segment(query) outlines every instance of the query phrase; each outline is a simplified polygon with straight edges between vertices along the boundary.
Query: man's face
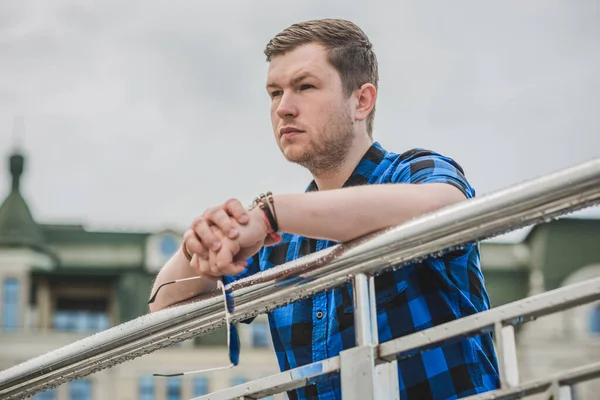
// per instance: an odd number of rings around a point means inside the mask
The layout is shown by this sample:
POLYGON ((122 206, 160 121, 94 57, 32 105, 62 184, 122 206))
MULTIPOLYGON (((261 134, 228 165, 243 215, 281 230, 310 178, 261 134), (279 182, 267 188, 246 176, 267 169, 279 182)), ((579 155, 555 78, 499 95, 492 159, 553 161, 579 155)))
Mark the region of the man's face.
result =
POLYGON ((333 172, 340 167, 354 140, 354 118, 351 100, 344 93, 339 74, 327 60, 326 50, 318 44, 306 44, 282 55, 273 57, 269 66, 267 81, 267 89, 271 99, 271 120, 276 140, 283 154, 289 161, 297 163, 307 168, 314 174, 333 172))

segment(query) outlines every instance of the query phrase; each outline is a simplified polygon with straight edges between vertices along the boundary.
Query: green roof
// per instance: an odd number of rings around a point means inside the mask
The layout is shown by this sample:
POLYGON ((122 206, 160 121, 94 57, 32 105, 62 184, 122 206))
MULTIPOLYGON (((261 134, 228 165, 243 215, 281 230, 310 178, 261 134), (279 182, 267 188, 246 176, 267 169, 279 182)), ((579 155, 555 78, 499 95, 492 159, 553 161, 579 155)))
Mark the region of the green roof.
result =
POLYGON ((43 223, 40 227, 46 240, 46 243, 50 245, 71 244, 99 244, 128 245, 143 246, 147 238, 150 234, 146 232, 121 232, 115 231, 111 232, 101 231, 87 231, 82 225, 45 225, 43 223))
POLYGON ((41 228, 34 220, 25 200, 20 192, 19 184, 24 164, 24 157, 19 154, 13 154, 10 158, 10 170, 12 177, 12 186, 9 194, 0 207, 0 246, 17 246, 21 245, 32 246, 43 246, 44 242, 44 237, 41 228))
POLYGON ((62 225, 52 224, 38 224, 34 219, 27 204, 20 191, 20 181, 25 167, 25 157, 18 153, 13 153, 9 159, 9 170, 12 177, 12 185, 8 195, 0 207, 0 246, 29 246, 48 251, 48 246, 67 244, 109 244, 143 246, 149 233, 143 232, 89 232, 81 225, 66 224, 62 225))

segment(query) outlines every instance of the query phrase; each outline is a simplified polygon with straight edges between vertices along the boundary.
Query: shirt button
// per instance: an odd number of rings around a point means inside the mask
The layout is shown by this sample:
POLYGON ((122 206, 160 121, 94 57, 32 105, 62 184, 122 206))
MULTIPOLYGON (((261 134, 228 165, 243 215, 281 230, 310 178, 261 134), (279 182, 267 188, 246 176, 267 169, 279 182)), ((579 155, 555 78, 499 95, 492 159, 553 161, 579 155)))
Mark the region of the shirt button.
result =
POLYGON ((318 311, 316 314, 317 319, 319 319, 319 320, 323 318, 324 314, 322 311, 318 311))

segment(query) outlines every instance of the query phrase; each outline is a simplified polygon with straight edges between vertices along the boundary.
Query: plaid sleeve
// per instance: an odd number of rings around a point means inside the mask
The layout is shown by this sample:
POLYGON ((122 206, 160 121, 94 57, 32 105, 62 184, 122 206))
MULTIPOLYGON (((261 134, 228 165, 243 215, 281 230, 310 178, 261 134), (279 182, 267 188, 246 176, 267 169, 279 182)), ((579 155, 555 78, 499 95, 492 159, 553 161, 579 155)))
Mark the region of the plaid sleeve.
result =
POLYGON ((468 199, 475 197, 475 191, 471 186, 465 177, 463 169, 457 162, 450 158, 428 150, 420 149, 416 149, 405 153, 400 156, 398 165, 393 174, 392 183, 446 183, 454 186, 460 190, 468 199))
MULTIPOLYGON (((222 280, 225 286, 238 280, 248 277, 257 273, 260 271, 260 261, 259 252, 252 257, 247 259, 248 265, 245 270, 238 274, 234 276, 229 276, 227 275, 222 277, 222 280)), ((254 320, 254 318, 250 318, 245 320, 239 321, 241 322, 249 324, 254 320)))

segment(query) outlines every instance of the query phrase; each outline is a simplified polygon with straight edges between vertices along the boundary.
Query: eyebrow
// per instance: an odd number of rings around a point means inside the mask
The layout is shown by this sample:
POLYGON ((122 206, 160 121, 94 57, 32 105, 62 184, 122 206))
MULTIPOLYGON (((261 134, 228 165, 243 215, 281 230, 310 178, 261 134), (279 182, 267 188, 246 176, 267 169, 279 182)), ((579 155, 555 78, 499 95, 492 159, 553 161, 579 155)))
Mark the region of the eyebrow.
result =
MULTIPOLYGON (((309 72, 305 72, 292 79, 292 84, 296 84, 301 81, 307 78, 313 78, 318 80, 319 78, 315 75, 309 72)), ((273 88, 279 88, 280 86, 272 82, 266 85, 266 89, 273 88)))

